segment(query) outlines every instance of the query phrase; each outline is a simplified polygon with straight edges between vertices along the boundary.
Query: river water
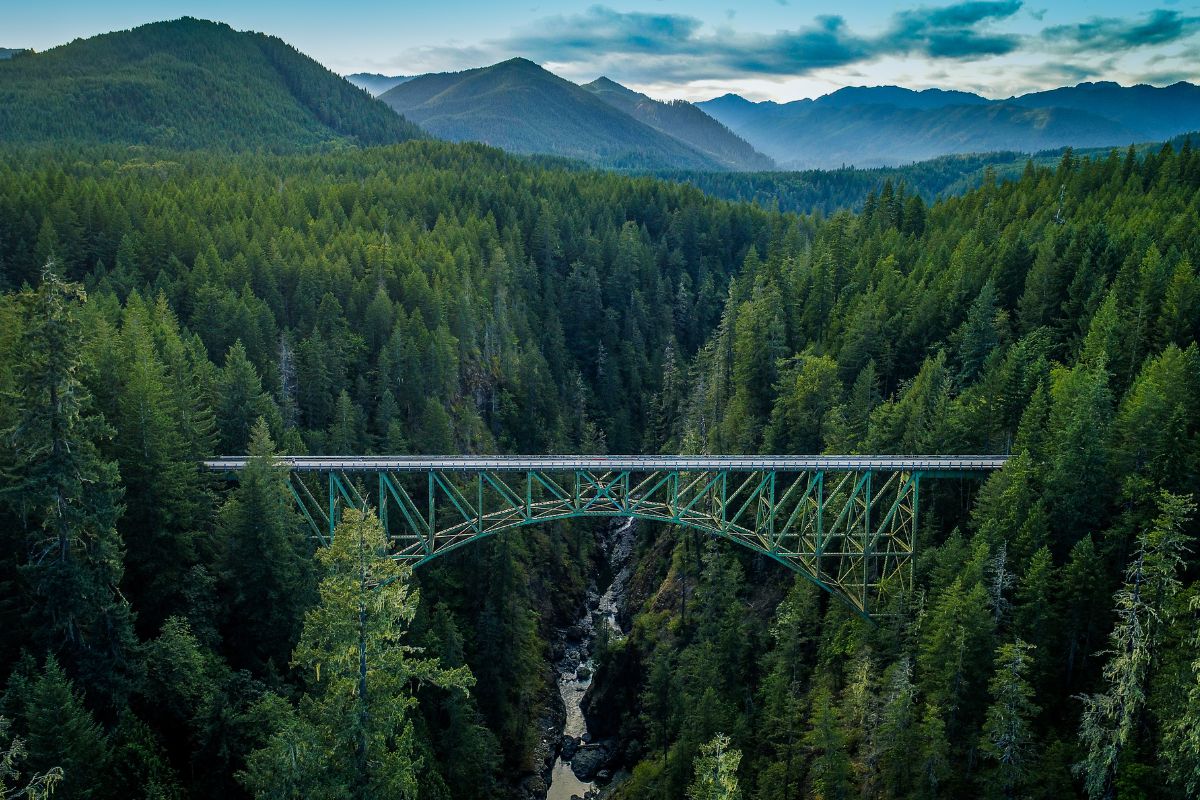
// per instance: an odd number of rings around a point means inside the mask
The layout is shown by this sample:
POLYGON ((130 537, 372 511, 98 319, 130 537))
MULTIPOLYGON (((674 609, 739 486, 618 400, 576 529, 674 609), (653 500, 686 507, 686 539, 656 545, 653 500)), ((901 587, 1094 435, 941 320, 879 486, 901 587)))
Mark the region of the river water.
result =
MULTIPOLYGON (((559 691, 566 710, 563 738, 571 738, 576 745, 588 742, 587 722, 581 706, 592 682, 595 666, 595 645, 602 626, 606 626, 609 637, 624 637, 618 618, 633 568, 632 557, 636 520, 623 518, 607 529, 601 537, 601 545, 613 578, 603 594, 597 597, 595 589, 589 591, 586 604, 577 623, 564 633, 564 653, 557 663, 559 691)), ((580 780, 570 762, 560 753, 554 764, 546 797, 550 800, 592 797, 597 790, 596 782, 580 780)))

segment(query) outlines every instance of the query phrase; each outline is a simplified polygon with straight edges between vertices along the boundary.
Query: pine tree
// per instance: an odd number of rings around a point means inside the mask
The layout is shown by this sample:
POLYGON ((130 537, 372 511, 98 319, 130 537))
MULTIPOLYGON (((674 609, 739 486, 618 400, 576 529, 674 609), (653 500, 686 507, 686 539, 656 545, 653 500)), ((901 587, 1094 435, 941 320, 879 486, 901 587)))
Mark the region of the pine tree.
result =
POLYGON ((809 768, 808 782, 813 796, 829 800, 843 800, 851 795, 851 767, 832 694, 827 686, 822 686, 813 693, 812 704, 813 708, 810 729, 805 738, 805 743, 814 755, 809 768))
POLYGON ((885 795, 892 797, 904 797, 910 791, 917 766, 913 757, 919 746, 916 716, 919 710, 917 705, 915 688, 912 682, 912 659, 906 654, 889 668, 886 694, 880 716, 878 735, 881 751, 879 762, 880 778, 885 795))
POLYGON ((24 740, 20 737, 8 738, 11 722, 6 718, 0 716, 0 798, 27 798, 31 800, 45 800, 52 795, 63 777, 61 768, 55 767, 45 772, 24 776, 21 770, 27 754, 24 740))
POLYGON ((22 705, 22 726, 27 732, 26 741, 29 769, 44 776, 55 769, 61 769, 62 781, 56 788, 55 797, 82 799, 104 797, 108 779, 110 746, 101 728, 84 705, 82 696, 51 655, 47 660, 43 671, 30 686, 22 705))
POLYGON ((228 602, 226 638, 234 666, 251 666, 260 669, 269 662, 282 670, 298 637, 304 612, 312 598, 309 531, 293 508, 286 469, 276 462, 274 447, 265 422, 260 417, 251 434, 248 466, 239 474, 239 484, 218 513, 218 526, 222 548, 222 577, 228 602))
POLYGON ((465 666, 448 670, 403 639, 416 613, 419 597, 409 586, 410 568, 389 558, 386 537, 377 518, 352 509, 346 512, 329 546, 316 554, 324 574, 320 584, 320 602, 306 614, 303 634, 294 654, 293 665, 304 675, 308 688, 297 710, 284 710, 277 699, 268 701, 278 726, 264 747, 251 754, 241 780, 258 797, 416 798, 418 760, 415 756, 412 713, 417 701, 410 692, 413 682, 465 691, 473 682, 465 666))
POLYGON ((1031 779, 1034 739, 1031 725, 1039 710, 1033 699, 1034 691, 1027 678, 1030 667, 1029 645, 1019 639, 1012 643, 1001 645, 996 652, 996 669, 988 686, 993 701, 987 710, 980 747, 984 757, 995 763, 981 777, 982 786, 1006 799, 1018 797, 1031 779))
POLYGON ((694 763, 694 778, 687 791, 688 800, 740 800, 741 794, 738 783, 737 772, 742 757, 740 750, 730 749, 731 739, 723 733, 718 733, 708 742, 702 745, 694 763))
POLYGON ((263 389, 258 372, 248 358, 245 347, 238 341, 230 348, 217 382, 216 415, 220 437, 219 446, 221 454, 236 455, 247 453, 256 421, 263 419, 273 423, 279 415, 278 410, 263 389))
POLYGON ((1180 589, 1179 573, 1186 545, 1184 526, 1196 508, 1190 497, 1182 497, 1163 492, 1159 500, 1160 514, 1151 528, 1140 533, 1138 550, 1127 570, 1125 584, 1115 595, 1117 622, 1110 636, 1109 658, 1103 669, 1106 691, 1082 697, 1084 708, 1080 726, 1080 737, 1087 749, 1084 759, 1076 766, 1090 798, 1110 800, 1115 797, 1116 781, 1124 753, 1135 745, 1139 720, 1145 703, 1147 675, 1156 658, 1166 604, 1180 589))
POLYGON ((63 282, 48 268, 39 287, 18 296, 24 327, 20 361, 14 372, 16 423, 6 434, 4 501, 23 524, 29 556, 22 573, 35 598, 27 619, 39 646, 59 655, 69 672, 95 692, 95 698, 119 707, 127 687, 130 652, 134 645, 130 610, 117 591, 123 572, 123 548, 115 526, 121 512, 121 485, 115 464, 102 460, 96 444, 111 432, 102 419, 91 412, 89 395, 79 379, 81 344, 75 310, 85 297, 80 286, 63 282))
POLYGON ((988 358, 999 344, 999 332, 996 327, 997 297, 994 286, 988 281, 970 307, 967 317, 954 336, 957 342, 959 368, 958 377, 960 384, 965 385, 971 383, 982 372, 988 358))
POLYGON ((1200 614, 1200 593, 1191 598, 1192 625, 1189 644, 1195 659, 1188 665, 1190 673, 1185 697, 1170 711, 1164 732, 1164 756, 1169 766, 1169 774, 1176 784, 1183 787, 1188 796, 1200 795, 1200 626, 1195 623, 1200 614))

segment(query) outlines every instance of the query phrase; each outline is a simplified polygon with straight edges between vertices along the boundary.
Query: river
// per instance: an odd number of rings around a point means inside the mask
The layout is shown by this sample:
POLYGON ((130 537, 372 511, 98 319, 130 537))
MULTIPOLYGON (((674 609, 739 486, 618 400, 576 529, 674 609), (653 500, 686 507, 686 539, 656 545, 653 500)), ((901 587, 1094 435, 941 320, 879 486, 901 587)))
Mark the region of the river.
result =
POLYGON ((577 623, 563 633, 563 655, 557 660, 558 686, 566 711, 562 740, 563 746, 554 764, 547 793, 547 800, 566 800, 596 797, 598 792, 597 778, 607 778, 606 762, 612 757, 616 742, 591 743, 582 704, 594 677, 596 641, 604 625, 610 638, 625 636, 618 619, 633 568, 632 557, 636 520, 623 519, 608 527, 601 537, 601 546, 613 578, 603 593, 598 595, 595 587, 589 590, 585 606, 577 623))

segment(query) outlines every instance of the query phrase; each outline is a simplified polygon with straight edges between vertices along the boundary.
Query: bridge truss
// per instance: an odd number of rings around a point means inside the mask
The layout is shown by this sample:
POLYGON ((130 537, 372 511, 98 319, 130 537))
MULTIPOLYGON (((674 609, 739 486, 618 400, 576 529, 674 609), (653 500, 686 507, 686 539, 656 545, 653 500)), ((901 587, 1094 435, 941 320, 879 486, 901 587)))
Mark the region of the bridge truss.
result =
MULTIPOLYGON (((418 565, 484 537, 530 525, 578 517, 628 517, 685 526, 728 539, 771 558, 800 573, 869 620, 892 593, 910 589, 917 530, 920 485, 923 479, 979 476, 1004 464, 1003 456, 861 457, 633 456, 339 457, 280 457, 276 462, 288 469, 291 492, 314 537, 324 542, 333 536, 342 508, 375 508, 394 545, 394 557, 418 565)), ((221 457, 204 465, 234 477, 250 460, 244 457, 221 457)))

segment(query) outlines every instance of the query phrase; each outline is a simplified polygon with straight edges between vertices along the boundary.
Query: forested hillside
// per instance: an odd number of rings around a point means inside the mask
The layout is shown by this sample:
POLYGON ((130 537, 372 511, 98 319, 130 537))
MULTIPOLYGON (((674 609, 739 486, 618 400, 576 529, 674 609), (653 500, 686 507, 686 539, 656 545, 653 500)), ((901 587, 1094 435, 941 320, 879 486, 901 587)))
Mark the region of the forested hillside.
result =
POLYGON ((1200 783, 1200 562, 1194 503, 1200 454, 1200 230, 1200 156, 1189 146, 1061 160, 932 205, 898 190, 869 195, 860 214, 804 217, 715 200, 681 183, 536 166, 486 147, 420 141, 389 147, 294 155, 134 152, 120 147, 6 151, 0 162, 0 470, 0 715, 27 752, 15 762, 26 777, 63 775, 54 797, 533 797, 547 740, 549 630, 573 620, 597 561, 588 527, 551 525, 474 544, 410 574, 378 555, 383 535, 373 518, 350 515, 332 547, 315 550, 270 453, 621 452, 1012 452, 1012 462, 985 482, 923 486, 915 587, 873 628, 775 562, 696 535, 642 525, 631 588, 630 635, 606 640, 591 704, 594 734, 619 738, 617 798, 683 798, 696 773, 740 782, 742 797, 1193 797, 1200 783), (263 455, 233 488, 198 470, 206 454, 263 455), (360 656, 371 687, 371 714, 358 701, 360 656))
POLYGON ((182 148, 298 150, 336 142, 370 145, 396 143, 423 135, 417 128, 363 92, 277 38, 256 33, 234 31, 228 25, 185 17, 77 41, 45 51, 0 61, 0 142, 25 144, 116 143, 182 148))
MULTIPOLYGON (((1018 178, 1030 156, 1018 153, 997 152, 983 154, 946 156, 901 167, 883 167, 871 169, 846 168, 831 170, 748 172, 707 172, 663 171, 652 173, 659 177, 689 183, 716 197, 742 202, 752 202, 769 209, 796 213, 829 215, 842 210, 859 211, 871 193, 879 194, 889 184, 919 196, 928 204, 940 197, 960 194, 981 184, 989 174, 995 179, 1018 178)), ((1050 156, 1040 153, 1036 158, 1041 161, 1050 156)))
POLYGON ((871 196, 861 215, 837 214, 800 241, 786 238, 750 256, 735 280, 716 335, 702 348, 689 385, 678 384, 667 414, 676 421, 664 451, 796 453, 1013 452, 1008 466, 981 486, 945 485, 925 495, 915 590, 877 627, 866 626, 802 579, 783 581, 774 565, 684 536, 674 548, 643 559, 643 603, 629 639, 610 647, 593 707, 626 745, 633 778, 616 793, 621 798, 681 797, 702 744, 723 731, 741 753, 741 785, 746 797, 1190 797, 1200 788, 1200 582, 1194 498, 1200 449, 1200 288, 1196 274, 1200 157, 1187 145, 1137 158, 1133 151, 1087 161, 1066 154, 1056 168, 1029 168, 1017 182, 984 187, 928 208, 917 197, 871 196))
MULTIPOLYGON (((0 499, 0 663, 5 687, 0 712, 28 748, 19 768, 32 775, 60 766, 67 776, 54 797, 236 796, 280 782, 272 743, 346 740, 320 672, 292 665, 323 574, 280 474, 264 465, 229 492, 197 469, 198 458, 221 452, 586 452, 651 448, 662 376, 678 375, 717 322, 729 277, 752 248, 764 248, 792 220, 708 199, 696 189, 644 179, 542 170, 482 146, 413 143, 400 147, 292 157, 157 154, 144 160, 118 149, 7 155, 0 164, 0 260, 7 292, 0 302, 0 422, 5 489, 0 499)), ((410 749, 382 741, 389 758, 423 758, 415 774, 421 797, 499 797, 541 766, 533 761, 548 693, 546 631, 574 616, 590 566, 590 537, 552 526, 472 547, 420 574, 424 600, 406 643, 426 645, 446 669, 470 664, 475 682, 470 696, 424 685, 416 709, 401 704, 416 685, 401 680, 392 711, 415 726, 410 749)), ((332 787, 356 785, 354 763, 328 760, 318 780, 332 787)), ((312 782, 287 796, 315 796, 312 782)), ((303 639, 310 654, 329 644, 303 639)))
POLYGON ((391 88, 379 99, 441 139, 481 142, 515 153, 557 155, 612 169, 682 169, 719 170, 728 168, 724 161, 637 119, 576 84, 559 77, 527 59, 515 58, 488 66, 459 72, 422 75, 391 88))
POLYGON ((655 129, 684 142, 713 158, 728 170, 757 170, 772 169, 774 163, 693 104, 682 100, 667 102, 655 100, 642 93, 634 91, 605 77, 601 77, 581 87, 613 106, 655 129))

